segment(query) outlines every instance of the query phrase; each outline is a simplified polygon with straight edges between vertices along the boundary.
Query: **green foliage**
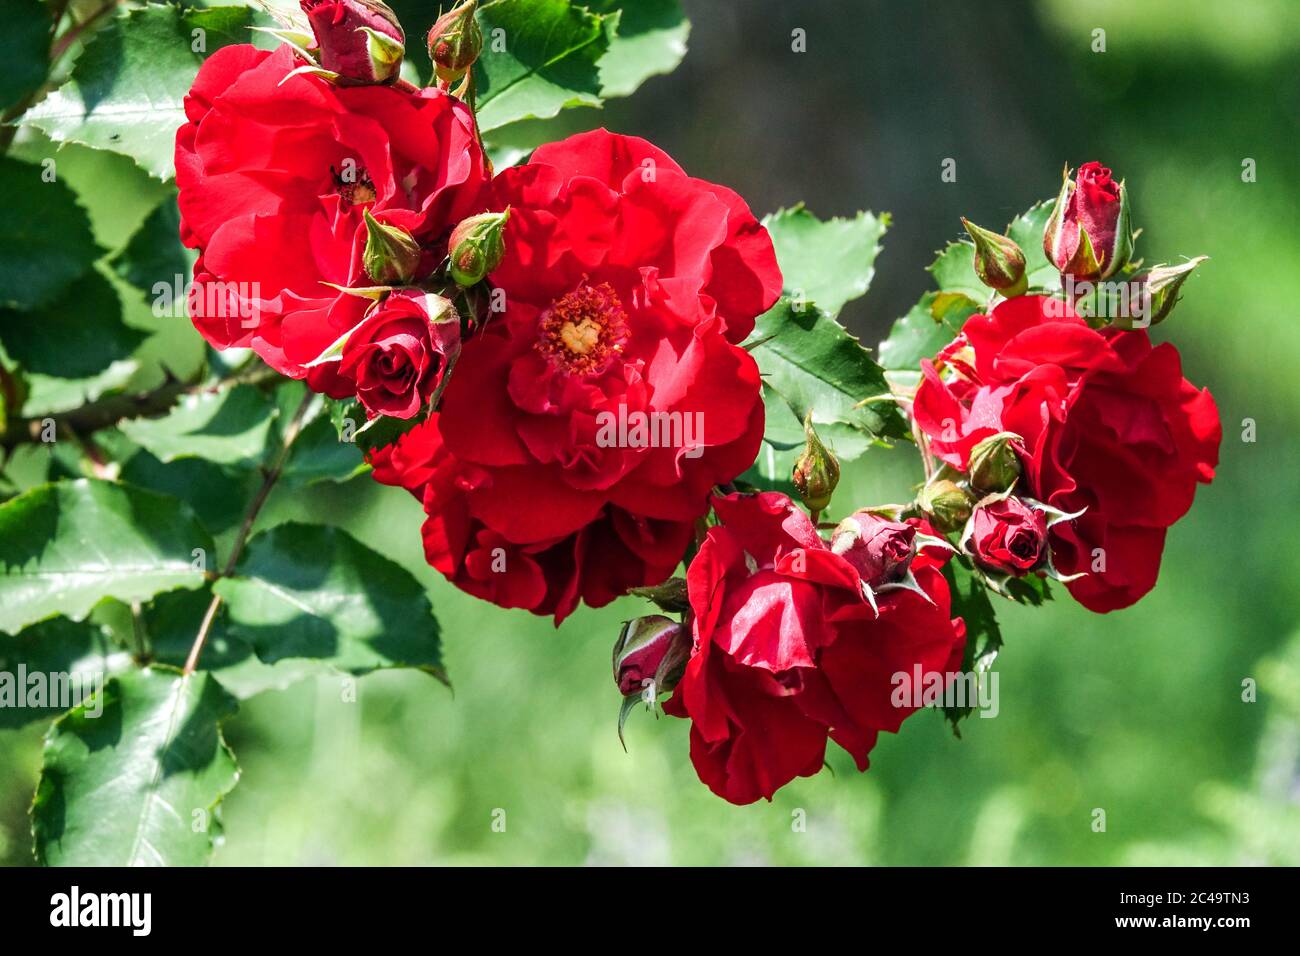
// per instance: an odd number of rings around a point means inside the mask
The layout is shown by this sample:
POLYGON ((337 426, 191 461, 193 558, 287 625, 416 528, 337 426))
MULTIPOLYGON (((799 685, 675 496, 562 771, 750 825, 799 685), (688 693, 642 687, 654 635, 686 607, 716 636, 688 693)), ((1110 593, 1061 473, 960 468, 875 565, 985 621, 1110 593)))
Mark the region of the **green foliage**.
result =
POLYGON ((221 736, 220 724, 237 710, 235 700, 208 674, 183 675, 168 668, 155 667, 121 674, 110 679, 102 692, 56 721, 46 740, 42 772, 32 810, 37 859, 44 864, 80 866, 195 865, 206 862, 219 828, 216 809, 239 777, 234 758, 221 736))
POLYGON ((598 62, 601 95, 605 97, 629 96, 646 80, 652 76, 671 72, 685 56, 690 24, 683 13, 679 0, 589 0, 583 4, 593 13, 605 15, 618 12, 617 28, 606 53, 598 62))
POLYGON ((213 391, 202 391, 183 396, 176 406, 164 417, 152 419, 144 418, 125 421, 119 427, 129 438, 165 463, 183 457, 196 457, 224 465, 254 463, 260 459, 266 444, 271 424, 272 408, 270 401, 261 391, 249 384, 213 391))
POLYGON ((252 9, 240 5, 202 9, 152 4, 143 8, 118 10, 112 21, 95 35, 75 64, 70 79, 29 112, 26 120, 58 142, 74 142, 127 155, 157 179, 171 179, 176 130, 184 121, 183 101, 205 57, 225 45, 251 41, 252 9))
POLYGON ((415 667, 446 680, 441 661, 439 630, 423 588, 408 572, 339 529, 291 523, 265 531, 251 539, 232 576, 218 581, 213 589, 227 601, 229 633, 249 643, 264 662, 271 663, 287 658, 304 657, 323 661, 340 670, 358 674, 385 667, 415 667))
POLYGON ((165 590, 199 587, 204 581, 203 561, 212 559, 215 549, 210 535, 198 522, 189 506, 176 499, 104 480, 81 480, 42 485, 0 505, 0 631, 10 632, 59 613, 78 621, 103 597, 139 602, 165 590))
MULTIPOLYGON (((952 600, 952 615, 963 619, 966 631, 966 640, 961 671, 982 676, 990 671, 1003 644, 1003 640, 988 590, 979 575, 972 568, 968 557, 953 557, 944 567, 944 574, 948 581, 952 600)), ((945 715, 951 722, 955 732, 960 721, 971 713, 972 706, 945 707, 945 715)))
MULTIPOLYGON (((100 252, 91 233, 89 221, 75 194, 58 179, 46 183, 42 167, 0 156, 0 191, 6 198, 6 213, 0 220, 0 308, 28 310, 52 303, 76 281, 87 273, 100 252)), ((0 341, 15 319, 7 315, 0 319, 0 341)))
POLYGON ((8 109, 36 90, 44 80, 47 74, 51 18, 48 10, 41 0, 0 0, 0 22, 6 26, 0 33, 0 62, 5 65, 0 74, 0 110, 8 109))
POLYGON ((480 129, 486 132, 519 120, 551 117, 567 107, 601 105, 600 61, 609 49, 618 18, 616 14, 600 16, 566 0, 496 0, 479 8, 477 15, 484 37, 484 49, 474 68, 480 129))
POLYGON ((889 225, 889 216, 862 212, 851 218, 835 218, 822 222, 800 204, 767 216, 762 220, 771 235, 783 274, 785 294, 793 299, 814 303, 830 315, 837 315, 845 303, 866 294, 874 275, 874 262, 882 247, 880 241, 889 225))
POLYGON ((52 618, 26 628, 16 635, 0 634, 0 729, 11 729, 32 722, 53 717, 68 709, 72 689, 79 688, 86 693, 101 687, 104 675, 118 673, 131 668, 130 656, 112 644, 103 629, 90 621, 75 622, 64 618, 52 618), (4 700, 4 682, 12 681, 15 694, 34 693, 33 687, 23 685, 19 676, 24 673, 29 676, 39 674, 42 699, 26 700, 20 707, 16 700, 4 700), (51 675, 67 675, 68 683, 63 683, 51 675))

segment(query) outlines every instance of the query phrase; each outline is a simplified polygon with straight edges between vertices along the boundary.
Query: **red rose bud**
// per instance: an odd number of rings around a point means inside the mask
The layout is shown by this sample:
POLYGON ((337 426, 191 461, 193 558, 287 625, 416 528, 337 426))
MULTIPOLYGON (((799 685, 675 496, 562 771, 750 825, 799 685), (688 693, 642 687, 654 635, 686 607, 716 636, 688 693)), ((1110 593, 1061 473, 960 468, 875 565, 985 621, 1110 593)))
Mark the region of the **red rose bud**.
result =
POLYGON ((917 529, 911 525, 890 520, 865 510, 859 510, 841 521, 831 539, 831 550, 845 559, 858 571, 863 581, 873 588, 903 579, 916 553, 915 540, 917 529))
POLYGON ((640 694, 650 688, 652 695, 671 691, 682 676, 691 648, 689 632, 683 625, 663 616, 655 615, 632 620, 623 626, 613 651, 613 673, 618 688, 625 697, 640 694))
POLYGON ((977 275, 984 284, 1000 292, 1008 298, 1024 294, 1028 287, 1025 256, 1018 244, 1010 238, 975 225, 963 217, 961 222, 975 244, 974 267, 977 275))
POLYGON ((1114 327, 1127 330, 1159 324, 1172 312, 1179 299, 1179 294, 1182 284, 1207 257, 1201 256, 1177 265, 1159 265, 1134 277, 1137 289, 1131 298, 1127 315, 1116 316, 1111 323, 1114 327))
POLYGON ((373 281, 381 285, 400 285, 408 283, 413 279, 420 263, 422 254, 418 242, 404 229, 378 222, 367 208, 364 212, 364 219, 367 229, 367 239, 363 255, 364 268, 373 281))
POLYGON ((931 482, 923 488, 918 499, 918 505, 923 513, 935 528, 942 533, 949 533, 961 529, 970 517, 973 504, 970 495, 953 481, 945 479, 931 482))
POLYGON ((1009 433, 1002 433, 984 439, 974 446, 969 457, 969 482, 972 489, 982 495, 1008 490, 1020 477, 1022 470, 1020 459, 1014 446, 1017 437, 1009 433))
POLYGON ((792 480, 803 503, 812 511, 823 511, 829 504, 840 475, 840 467, 837 459, 820 441, 812 424, 812 414, 810 410, 804 421, 806 444, 805 449, 795 462, 792 472, 792 480))
POLYGON ((460 286, 467 287, 475 285, 497 268, 503 258, 505 249, 503 235, 510 214, 508 209, 499 213, 485 213, 462 220, 453 231, 448 242, 451 278, 460 286))
POLYGON ((1110 170, 1094 161, 1081 166, 1073 183, 1068 179, 1068 170, 1045 230, 1043 243, 1046 256, 1062 273, 1083 281, 1109 278, 1128 263, 1134 247, 1125 184, 1113 182, 1110 170))
POLYGON ((1007 497, 976 508, 971 518, 972 526, 966 547, 972 554, 976 563, 987 571, 1020 577, 1045 565, 1048 555, 1046 515, 1014 497, 1007 497))
POLYGON ((409 419, 419 412, 438 388, 460 346, 460 320, 450 301, 437 295, 414 292, 397 292, 389 295, 349 336, 342 349, 339 374, 355 382, 357 398, 370 414, 409 419))
POLYGON ((397 76, 404 56, 404 34, 395 14, 388 6, 378 0, 301 0, 300 6, 307 16, 319 48, 320 66, 344 79, 361 83, 384 83, 397 76))
POLYGON ((460 79, 477 59, 482 49, 483 41, 481 30, 475 18, 477 0, 469 0, 439 18, 428 34, 428 48, 437 78, 441 81, 449 83, 460 79))

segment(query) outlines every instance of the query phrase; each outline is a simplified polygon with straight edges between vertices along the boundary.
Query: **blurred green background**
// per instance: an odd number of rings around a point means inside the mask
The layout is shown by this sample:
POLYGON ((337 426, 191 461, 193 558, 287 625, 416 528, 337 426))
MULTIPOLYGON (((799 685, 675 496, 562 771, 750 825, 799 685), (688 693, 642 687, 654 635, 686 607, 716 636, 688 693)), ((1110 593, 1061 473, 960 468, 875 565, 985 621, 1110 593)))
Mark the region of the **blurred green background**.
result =
MULTIPOLYGON (((844 314, 864 342, 875 343, 927 287, 932 251, 960 233, 959 214, 994 228, 1059 187, 1061 166, 1100 158, 1129 182, 1147 261, 1207 253, 1174 318, 1155 333, 1180 347, 1189 379, 1214 391, 1225 427, 1220 476, 1170 535, 1159 587, 1134 609, 1097 617, 1063 598, 1044 610, 998 603, 1006 645, 998 663, 1001 697, 997 719, 969 719, 959 741, 936 713, 920 713, 879 744, 864 776, 836 749, 828 772, 789 784, 771 804, 732 808, 697 782, 687 755, 687 724, 637 711, 629 720, 625 755, 614 732, 619 700, 609 676, 609 651, 622 620, 647 611, 637 600, 577 613, 562 626, 476 602, 450 587, 421 561, 416 501, 366 480, 273 498, 262 524, 297 516, 340 523, 426 581, 441 622, 454 694, 423 674, 381 673, 360 680, 356 703, 343 702, 340 680, 322 679, 254 698, 226 728, 244 775, 223 809, 227 834, 217 864, 625 863, 674 864, 1300 864, 1300 560, 1294 515, 1300 460, 1300 193, 1296 188, 1300 106, 1300 6, 1292 1, 1113 0, 927 4, 686 0, 694 26, 684 66, 605 110, 567 118, 653 138, 694 174, 735 186, 760 213, 803 200, 822 218, 866 208, 894 213, 872 291, 844 314), (944 158, 957 160, 957 183, 939 181, 944 158), (807 53, 790 52, 793 29, 807 31, 807 53), (1258 682, 1258 702, 1242 702, 1243 679, 1258 682), (1257 441, 1242 442, 1243 419, 1256 422, 1257 441), (1092 831, 1094 808, 1106 810, 1106 832, 1092 831), (1246 158, 1256 161, 1257 182, 1241 181, 1246 158), (1106 30, 1106 52, 1092 52, 1096 28, 1106 30), (806 833, 791 827, 798 809, 806 814, 806 833)), ((31 861, 26 811, 38 772, 41 727, 0 734, 0 861, 31 861)), ((915 477, 908 449, 868 454, 848 472, 835 508, 895 500, 915 477)), ((95 216, 97 230, 128 235, 143 213, 112 208, 112 198, 140 188, 128 163, 95 216)))

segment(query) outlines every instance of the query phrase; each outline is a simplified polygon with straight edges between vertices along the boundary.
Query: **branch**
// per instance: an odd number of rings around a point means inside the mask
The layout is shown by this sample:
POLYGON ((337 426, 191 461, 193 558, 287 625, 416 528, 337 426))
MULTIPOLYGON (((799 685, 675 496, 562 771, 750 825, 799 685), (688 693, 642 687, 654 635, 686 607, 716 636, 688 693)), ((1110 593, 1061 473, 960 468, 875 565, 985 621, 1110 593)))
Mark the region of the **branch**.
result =
MULTIPOLYGON (((291 448, 301 431, 304 418, 316 395, 309 391, 304 397, 285 430, 281 447, 260 488, 249 504, 225 565, 216 578, 228 577, 232 574, 257 518, 271 491, 277 482, 290 455, 291 448)), ((184 675, 193 674, 222 601, 220 594, 214 593, 200 625, 183 670, 184 675)))

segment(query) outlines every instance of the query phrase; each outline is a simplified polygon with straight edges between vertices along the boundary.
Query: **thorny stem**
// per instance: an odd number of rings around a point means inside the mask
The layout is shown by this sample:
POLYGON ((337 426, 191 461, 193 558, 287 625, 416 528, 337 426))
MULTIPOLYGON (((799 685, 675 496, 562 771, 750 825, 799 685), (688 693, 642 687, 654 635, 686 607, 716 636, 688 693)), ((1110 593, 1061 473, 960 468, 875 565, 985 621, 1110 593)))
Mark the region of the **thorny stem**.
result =
MULTIPOLYGON (((292 446, 300 433, 305 416, 316 395, 308 391, 285 429, 281 447, 272 465, 267 471, 262 485, 249 504, 225 565, 215 578, 219 579, 232 574, 256 520, 271 491, 277 482, 289 457, 292 446)), ((182 672, 188 676, 194 672, 222 600, 219 594, 214 593, 200 625, 182 672)))

